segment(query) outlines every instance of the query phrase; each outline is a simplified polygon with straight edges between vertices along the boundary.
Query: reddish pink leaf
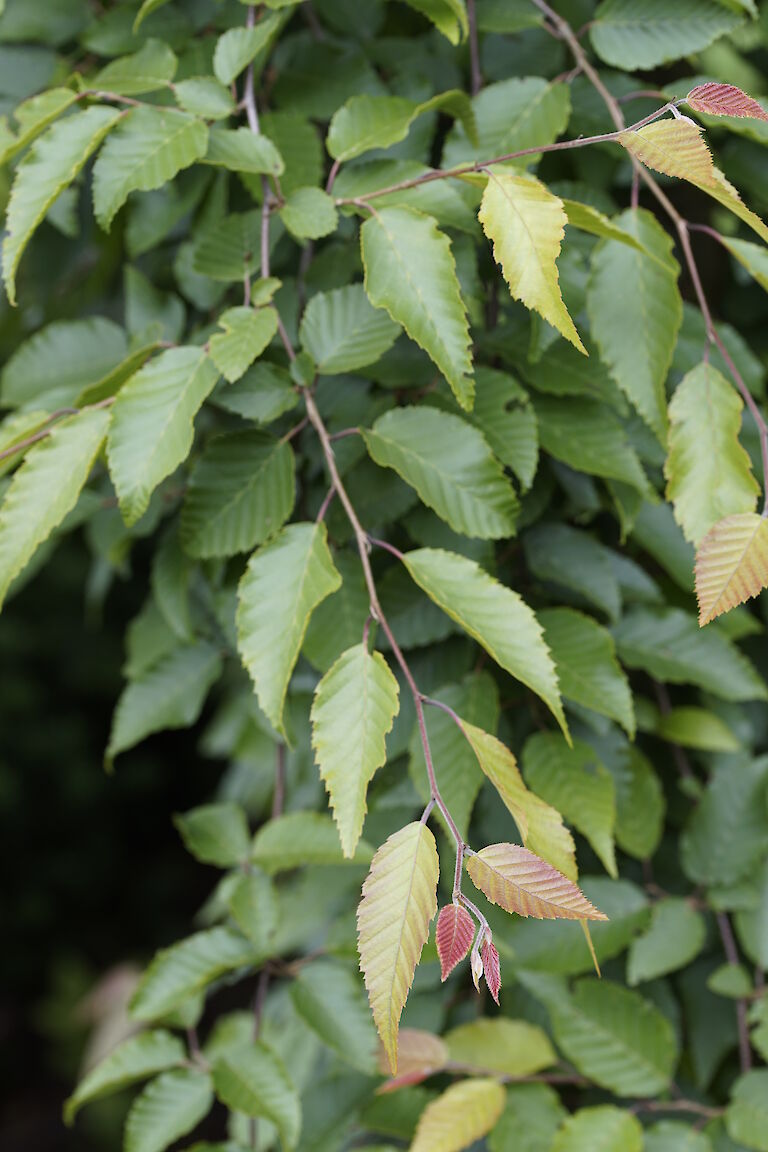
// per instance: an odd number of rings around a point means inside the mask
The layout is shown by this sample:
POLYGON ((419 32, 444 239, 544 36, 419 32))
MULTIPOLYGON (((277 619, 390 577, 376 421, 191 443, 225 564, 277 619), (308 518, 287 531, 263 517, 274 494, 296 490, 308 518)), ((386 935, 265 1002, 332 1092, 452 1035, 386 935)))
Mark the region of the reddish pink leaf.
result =
POLYGON ((489 939, 482 943, 481 952, 485 978, 490 992, 495 1002, 499 1006, 499 993, 501 985, 499 954, 495 946, 489 939))
POLYGON ((740 89, 732 85, 712 82, 694 87, 688 95, 686 99, 690 107, 696 111, 715 116, 730 116, 768 120, 768 115, 757 101, 748 96, 740 89))
POLYGON ((470 949, 474 934, 474 922, 468 912, 458 904, 452 903, 442 908, 438 917, 436 928, 436 944, 441 966, 441 978, 444 982, 449 974, 466 956, 470 949))

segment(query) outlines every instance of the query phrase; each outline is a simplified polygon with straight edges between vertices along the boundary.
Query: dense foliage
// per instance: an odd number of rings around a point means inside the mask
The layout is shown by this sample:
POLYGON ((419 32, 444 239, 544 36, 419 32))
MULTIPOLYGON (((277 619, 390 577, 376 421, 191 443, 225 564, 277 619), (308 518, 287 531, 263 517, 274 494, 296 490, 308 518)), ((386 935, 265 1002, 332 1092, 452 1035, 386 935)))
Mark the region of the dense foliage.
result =
POLYGON ((768 432, 763 414, 768 278, 766 194, 768 11, 746 0, 310 0, 133 0, 97 6, 78 0, 0 0, 0 197, 4 203, 0 480, 0 629, 68 547, 87 559, 86 614, 106 618, 127 590, 140 606, 125 633, 125 677, 103 762, 119 778, 143 741, 190 749, 177 729, 196 728, 200 755, 224 766, 210 802, 173 816, 181 843, 209 872, 210 892, 184 939, 171 936, 135 984, 117 1045, 88 1070, 64 1107, 66 1123, 89 1123, 81 1108, 130 1086, 125 1151, 349 1148, 550 1152, 768 1152, 768 777, 763 589, 768 583, 768 529, 757 498, 768 489, 768 432))

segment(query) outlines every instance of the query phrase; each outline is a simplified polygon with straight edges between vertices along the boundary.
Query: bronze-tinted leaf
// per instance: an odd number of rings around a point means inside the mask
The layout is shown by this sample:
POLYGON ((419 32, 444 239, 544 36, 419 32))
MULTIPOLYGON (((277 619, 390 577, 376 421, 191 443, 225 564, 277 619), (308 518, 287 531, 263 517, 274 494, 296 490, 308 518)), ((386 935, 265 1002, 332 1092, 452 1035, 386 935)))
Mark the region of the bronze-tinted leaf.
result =
POLYGON ((462 907, 454 902, 442 908, 438 917, 436 928, 436 944, 441 966, 441 980, 444 982, 453 969, 465 958, 469 951, 473 940, 475 926, 471 915, 462 907))
POLYGON ((713 116, 730 116, 768 120, 768 115, 757 101, 747 95, 739 88, 733 85, 714 82, 709 82, 692 88, 685 100, 693 110, 713 116))
POLYGON ((607 920, 606 916, 592 905, 575 884, 533 853, 518 845, 501 843, 488 846, 467 858, 467 869, 474 883, 491 902, 513 913, 545 919, 563 918, 575 920, 607 920))

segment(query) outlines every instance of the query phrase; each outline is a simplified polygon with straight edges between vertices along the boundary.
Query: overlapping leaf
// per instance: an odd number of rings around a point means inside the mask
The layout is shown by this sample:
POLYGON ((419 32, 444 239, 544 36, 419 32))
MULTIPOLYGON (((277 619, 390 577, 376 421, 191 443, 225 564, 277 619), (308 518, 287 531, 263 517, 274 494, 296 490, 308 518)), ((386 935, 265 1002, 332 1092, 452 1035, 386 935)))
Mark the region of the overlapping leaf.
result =
POLYGON ((218 1098, 231 1109, 252 1117, 264 1117, 273 1122, 279 1131, 283 1148, 289 1151, 297 1146, 301 1128, 301 1107, 299 1095, 279 1057, 264 1044, 258 1042, 226 1050, 215 1061, 213 1067, 213 1084, 218 1098))
POLYGON ((510 912, 541 919, 604 920, 606 916, 593 906, 574 883, 529 850, 518 845, 501 843, 489 846, 467 858, 467 870, 475 884, 491 902, 510 912))
POLYGON ((427 112, 440 110, 461 120, 470 136, 475 135, 474 116, 469 98, 462 91, 455 89, 437 95, 421 103, 403 97, 359 95, 353 96, 334 113, 329 128, 326 144, 329 155, 340 162, 346 162, 372 149, 386 148, 406 138, 414 120, 427 112))
POLYGON ((451 903, 441 908, 436 925, 435 935, 437 951, 441 966, 441 980, 444 982, 453 970, 468 954, 471 947, 475 931, 475 923, 471 916, 460 904, 451 903))
POLYGON ((233 383, 240 379, 256 358, 260 356, 277 331, 277 312, 271 307, 255 309, 241 306, 229 309, 219 317, 219 324, 225 331, 213 335, 209 341, 210 357, 226 380, 233 383))
MULTIPOLYGON (((291 870, 302 865, 319 866, 344 863, 345 859, 340 846, 338 830, 330 816, 316 812, 298 811, 276 817, 263 824, 255 836, 251 851, 251 860, 271 874, 291 870)), ((365 840, 358 840, 353 864, 368 864, 374 855, 370 846, 365 840)))
POLYGON ((452 1061, 464 1066, 474 1074, 488 1074, 495 1073, 513 1078, 532 1076, 554 1065, 558 1059, 543 1029, 524 1020, 511 1019, 497 1015, 492 1018, 481 1017, 452 1029, 444 1038, 452 1061))
POLYGON ((768 115, 758 102, 750 97, 739 88, 734 85, 716 82, 708 82, 695 86, 688 94, 685 101, 693 110, 714 116, 728 116, 768 120, 768 115))
POLYGON ((72 1123, 78 1110, 85 1104, 174 1066, 180 1066, 185 1058, 185 1049, 179 1038, 164 1030, 151 1030, 130 1037, 111 1051, 93 1068, 83 1078, 75 1091, 66 1102, 64 1109, 64 1118, 67 1125, 72 1123))
POLYGON ((703 129, 686 118, 675 118, 658 120, 640 129, 621 133, 618 139, 628 152, 648 167, 671 177, 693 180, 700 185, 714 185, 716 181, 711 153, 703 137, 703 129))
POLYGON ((209 1111, 213 1102, 211 1079, 208 1073, 199 1069, 186 1068, 163 1073, 149 1083, 132 1104, 126 1120, 124 1143, 124 1152, 162 1152, 171 1144, 193 1130, 209 1111))
POLYGON ((366 296, 362 285, 354 284, 325 293, 317 293, 309 302, 301 320, 300 335, 303 348, 311 355, 320 374, 332 375, 355 370, 376 362, 387 352, 399 334, 400 328, 381 310, 373 308, 366 296))
POLYGON ((719 615, 760 593, 768 584, 768 521, 757 513, 745 512, 727 517, 715 524, 701 541, 696 555, 696 591, 699 607, 699 622, 702 627, 719 615))
POLYGON ((216 927, 196 934, 158 952, 139 982, 130 1004, 131 1015, 137 1020, 153 1020, 166 1015, 223 973, 249 964, 258 958, 251 943, 239 933, 224 927, 216 927))

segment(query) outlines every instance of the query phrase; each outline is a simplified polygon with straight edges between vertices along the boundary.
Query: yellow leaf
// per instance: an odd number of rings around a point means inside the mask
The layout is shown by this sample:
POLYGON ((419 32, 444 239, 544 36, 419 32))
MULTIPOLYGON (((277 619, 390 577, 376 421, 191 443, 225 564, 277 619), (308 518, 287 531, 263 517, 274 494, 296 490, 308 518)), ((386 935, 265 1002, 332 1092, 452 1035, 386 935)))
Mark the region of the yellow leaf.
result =
POLYGON ((694 181, 700 185, 714 185, 716 181, 715 170, 711 154, 702 134, 704 130, 687 118, 659 120, 641 129, 621 133, 618 138, 625 149, 651 169, 673 177, 694 181))
POLYGON ((502 843, 489 846, 467 857, 467 869, 475 885, 485 894, 489 901, 512 913, 544 919, 603 920, 608 919, 588 901, 576 884, 527 849, 515 844, 502 843))
POLYGON ((506 1098, 503 1087, 495 1079, 472 1079, 454 1084, 426 1107, 420 1118, 410 1152, 461 1152, 491 1131, 498 1121, 505 1106, 506 1098))
POLYGON ((756 513, 741 513, 724 518, 714 525, 702 541, 697 553, 695 569, 696 589, 699 606, 699 625, 703 626, 718 616, 757 594, 768 585, 768 521, 756 513))
POLYGON ((434 836, 425 824, 414 821, 392 835, 376 852, 363 891, 357 914, 359 955, 374 1021, 387 1054, 392 1072, 397 1072, 397 1045, 399 1021, 429 929, 429 925, 437 910, 436 890, 439 873, 439 864, 434 836))
POLYGON ((562 298, 556 261, 560 253, 567 217, 563 202, 535 178, 526 174, 490 173, 478 215, 486 235, 493 243, 494 258, 500 266, 514 298, 539 313, 583 354, 587 353, 562 298))

